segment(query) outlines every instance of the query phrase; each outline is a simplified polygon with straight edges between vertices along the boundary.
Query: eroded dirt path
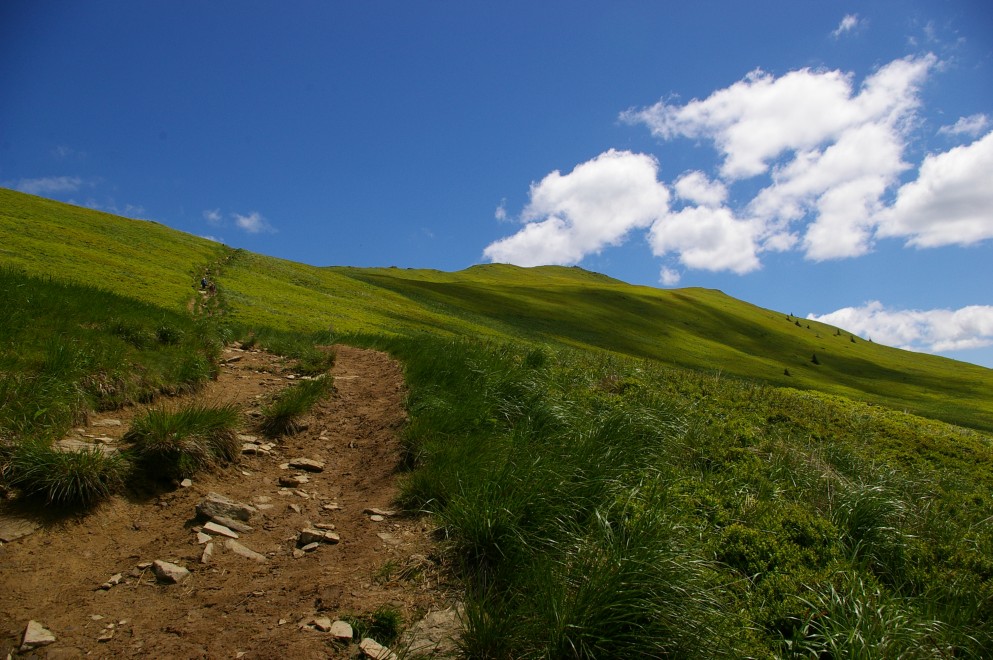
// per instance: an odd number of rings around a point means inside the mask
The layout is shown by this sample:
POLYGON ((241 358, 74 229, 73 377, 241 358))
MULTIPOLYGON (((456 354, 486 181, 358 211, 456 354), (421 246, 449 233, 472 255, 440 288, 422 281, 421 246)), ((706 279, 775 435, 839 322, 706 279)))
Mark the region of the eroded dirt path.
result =
MULTIPOLYGON (((245 455, 239 464, 194 477, 192 486, 145 497, 116 497, 83 518, 50 521, 39 531, 0 547, 0 651, 15 653, 28 620, 36 620, 53 632, 58 641, 34 652, 43 657, 110 656, 120 657, 303 658, 349 657, 355 650, 334 642, 329 634, 298 625, 315 616, 339 617, 370 612, 383 605, 399 609, 409 624, 428 611, 447 607, 446 592, 439 584, 429 521, 416 517, 396 516, 374 521, 365 509, 390 509, 395 495, 399 431, 405 422, 403 378, 398 364, 382 353, 338 345, 334 370, 335 392, 304 418, 305 430, 279 440, 268 455, 245 455), (249 523, 254 530, 239 534, 239 542, 266 557, 264 563, 245 558, 226 549, 221 538, 214 537, 214 554, 207 564, 200 561, 205 546, 197 541, 195 504, 212 491, 259 508, 249 523), (315 524, 332 525, 342 540, 336 545, 321 545, 316 551, 294 556, 298 531, 315 524), (292 473, 284 464, 297 456, 323 461, 326 467, 298 489, 280 488, 279 477, 292 473), (142 565, 160 558, 187 567, 193 575, 179 585, 162 585, 142 565), (120 572, 122 583, 105 590, 98 587, 120 572)), ((195 399, 220 403, 235 402, 245 411, 243 433, 256 435, 251 426, 261 401, 288 384, 292 374, 282 359, 262 352, 228 349, 220 377, 195 399)), ((89 426, 76 431, 77 440, 113 442, 143 410, 137 407, 91 418, 89 426), (121 426, 98 426, 104 417, 121 421, 121 426)), ((179 406, 181 400, 157 401, 156 405, 179 406)))

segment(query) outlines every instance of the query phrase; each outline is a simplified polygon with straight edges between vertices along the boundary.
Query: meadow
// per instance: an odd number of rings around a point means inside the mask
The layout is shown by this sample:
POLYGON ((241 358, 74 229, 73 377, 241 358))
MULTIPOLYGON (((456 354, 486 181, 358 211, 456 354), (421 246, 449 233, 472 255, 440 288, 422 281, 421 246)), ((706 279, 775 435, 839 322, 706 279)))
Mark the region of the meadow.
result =
MULTIPOLYGON (((340 343, 384 349, 402 362, 409 391, 400 505, 435 517, 444 532, 443 551, 465 589, 464 655, 477 658, 728 657, 988 657, 993 649, 993 407, 993 370, 888 348, 832 327, 749 305, 716 291, 637 288, 578 268, 479 266, 456 273, 394 269, 317 268, 233 249, 163 228, 0 189, 0 290, 9 312, 0 323, 0 490, 52 498, 53 490, 30 487, 48 473, 91 474, 92 502, 123 487, 121 466, 57 465, 39 453, 83 414, 191 389, 212 376, 223 343, 237 339, 295 357, 313 374, 329 365, 319 346, 340 343), (208 267, 219 293, 204 303, 194 286, 208 267)), ((216 444, 224 457, 223 423, 216 444)))

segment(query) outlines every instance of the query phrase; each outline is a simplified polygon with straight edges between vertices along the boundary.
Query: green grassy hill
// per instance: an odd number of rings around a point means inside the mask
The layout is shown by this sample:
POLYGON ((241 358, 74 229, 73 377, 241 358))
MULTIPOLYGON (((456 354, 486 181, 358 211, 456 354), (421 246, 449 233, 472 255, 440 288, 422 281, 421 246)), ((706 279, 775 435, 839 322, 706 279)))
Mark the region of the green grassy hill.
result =
POLYGON ((0 189, 0 389, 0 495, 92 504, 122 492, 136 473, 126 457, 54 450, 50 445, 86 412, 196 389, 216 372, 223 342, 238 339, 299 359, 301 374, 326 372, 329 356, 316 345, 333 340, 387 350, 403 363, 408 393, 399 507, 430 513, 447 534, 441 550, 461 580, 465 610, 463 649, 467 657, 989 658, 993 649, 993 406, 993 370, 873 344, 834 328, 753 306, 714 290, 641 288, 576 268, 481 265, 454 274, 428 270, 318 268, 238 250, 163 228, 0 189), (206 270, 219 286, 216 297, 196 293, 196 283, 206 270))
POLYGON ((593 348, 697 370, 715 372, 781 386, 823 391, 984 430, 993 430, 993 370, 944 358, 880 346, 830 326, 754 306, 716 291, 696 288, 669 290, 635 286, 578 268, 480 265, 456 273, 390 268, 315 267, 236 250, 149 222, 135 221, 0 189, 0 262, 37 274, 59 276, 174 309, 190 299, 192 286, 208 264, 212 265, 234 322, 308 332, 332 329, 338 334, 410 335, 420 333, 524 340, 583 349, 593 348))

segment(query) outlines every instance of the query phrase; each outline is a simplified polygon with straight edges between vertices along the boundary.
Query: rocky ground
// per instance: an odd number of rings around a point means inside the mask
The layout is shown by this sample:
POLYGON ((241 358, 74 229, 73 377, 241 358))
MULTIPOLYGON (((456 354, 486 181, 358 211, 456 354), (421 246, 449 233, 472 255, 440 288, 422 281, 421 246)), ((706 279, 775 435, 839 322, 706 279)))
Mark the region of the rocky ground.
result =
MULTIPOLYGON (((367 643, 363 652, 357 639, 348 641, 338 620, 356 620, 381 608, 400 612, 410 633, 392 647, 399 655, 440 657, 450 653, 458 621, 428 519, 394 512, 400 431, 405 421, 403 380, 399 366, 383 353, 338 345, 332 394, 303 419, 304 430, 274 441, 262 437, 252 428, 260 403, 298 377, 281 358, 262 352, 228 348, 220 377, 193 399, 221 403, 236 402, 244 411, 245 451, 239 464, 196 476, 190 484, 143 495, 117 496, 85 516, 59 517, 44 509, 19 509, 7 502, 0 510, 0 648, 12 656, 65 657, 83 656, 253 658, 340 658, 388 654, 367 643), (206 502, 218 496, 246 506, 218 512, 206 502), (168 576, 172 564, 180 569, 176 583, 168 576)), ((136 407, 92 418, 63 442, 67 446, 96 443, 112 449, 142 408, 136 407)), ((180 398, 152 405, 181 406, 180 398)))

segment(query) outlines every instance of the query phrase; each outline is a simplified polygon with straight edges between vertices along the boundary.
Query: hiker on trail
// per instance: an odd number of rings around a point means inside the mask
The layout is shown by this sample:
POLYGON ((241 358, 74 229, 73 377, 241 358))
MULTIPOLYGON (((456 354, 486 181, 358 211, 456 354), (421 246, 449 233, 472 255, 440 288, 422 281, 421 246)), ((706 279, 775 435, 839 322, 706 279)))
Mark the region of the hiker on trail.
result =
POLYGON ((200 285, 201 290, 203 290, 207 288, 207 283, 208 285, 207 279, 206 277, 202 277, 200 285))

